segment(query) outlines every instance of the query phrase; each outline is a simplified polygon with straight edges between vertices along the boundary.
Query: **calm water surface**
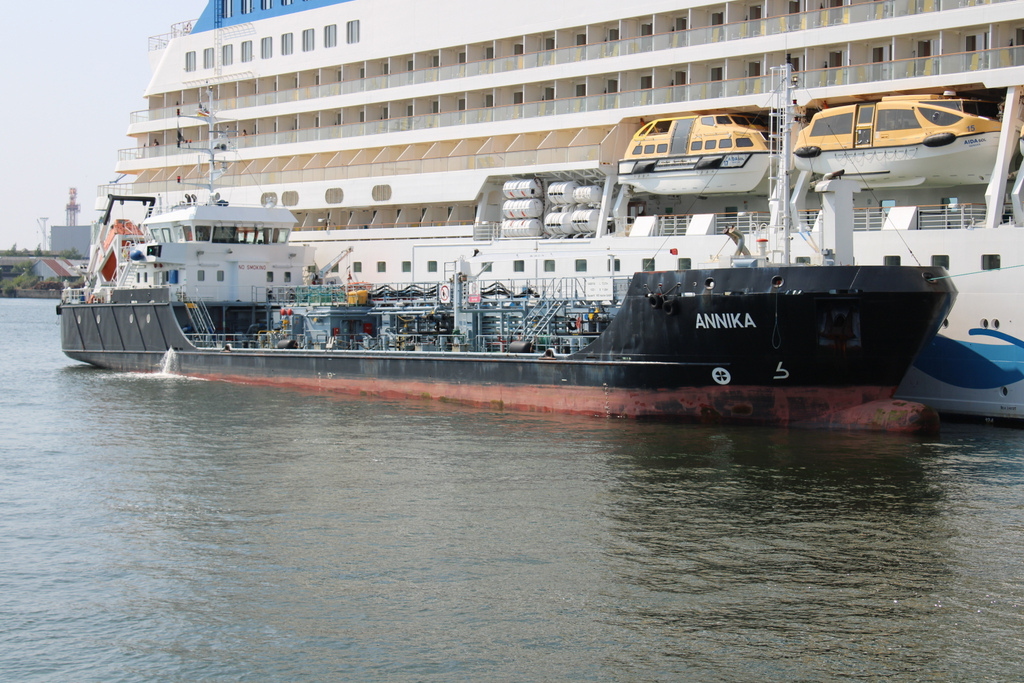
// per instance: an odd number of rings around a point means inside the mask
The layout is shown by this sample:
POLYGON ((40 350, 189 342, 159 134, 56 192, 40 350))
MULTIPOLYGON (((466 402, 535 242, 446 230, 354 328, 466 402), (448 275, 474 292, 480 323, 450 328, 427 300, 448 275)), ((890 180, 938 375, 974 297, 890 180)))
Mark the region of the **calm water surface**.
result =
POLYGON ((1024 584, 1024 431, 951 425, 936 439, 773 430, 691 427, 484 411, 428 403, 363 400, 158 376, 128 375, 90 369, 60 355, 54 301, 0 300, 0 618, 0 679, 23 681, 824 681, 829 680, 1022 681, 1024 584))

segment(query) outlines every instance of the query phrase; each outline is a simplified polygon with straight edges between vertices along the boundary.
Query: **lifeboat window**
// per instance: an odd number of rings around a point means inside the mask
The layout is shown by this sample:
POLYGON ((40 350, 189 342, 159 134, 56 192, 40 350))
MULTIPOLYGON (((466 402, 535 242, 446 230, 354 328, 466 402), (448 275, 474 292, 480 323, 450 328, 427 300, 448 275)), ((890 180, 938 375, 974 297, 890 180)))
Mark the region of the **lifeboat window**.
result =
POLYGON ((912 109, 880 109, 877 116, 876 130, 880 132, 900 130, 917 129, 921 127, 912 109))
POLYGON ((640 129, 636 135, 639 138, 644 137, 651 132, 657 122, 651 122, 653 123, 647 124, 640 129))
POLYGON ((716 117, 716 124, 723 124, 727 125, 732 123, 732 122, 729 116, 722 115, 716 117))
POLYGON ((853 126, 853 112, 821 117, 816 119, 812 127, 810 137, 842 136, 851 134, 853 126))
POLYGON ((705 116, 701 118, 701 123, 706 126, 713 127, 715 124, 715 117, 711 116, 705 116))
POLYGON ((196 241, 210 241, 210 236, 211 230, 210 226, 196 226, 195 231, 195 237, 196 241))
POLYGON ((733 141, 731 138, 727 138, 720 141, 719 148, 724 149, 733 148, 733 141))
POLYGON ((700 141, 694 141, 690 146, 690 150, 693 151, 700 151, 702 148, 702 142, 700 141))
POLYGON ((660 120, 653 123, 651 133, 658 134, 663 134, 668 133, 670 129, 672 124, 672 120, 660 120))
POLYGON ((645 145, 644 148, 644 154, 650 154, 654 153, 655 149, 655 145, 651 144, 649 145, 645 145))
POLYGON ((668 150, 668 145, 667 143, 657 144, 657 152, 660 153, 666 153, 668 150))
POLYGON ((708 150, 715 149, 717 145, 717 140, 712 139, 706 141, 704 146, 705 150, 708 150))
POLYGON ((924 118, 934 125, 941 126, 950 126, 955 124, 962 120, 962 117, 952 112, 922 107, 920 111, 924 118))
POLYGON ((857 121, 859 125, 870 125, 873 119, 874 105, 861 105, 858 110, 858 117, 857 121))
POLYGON ((633 150, 632 154, 641 154, 643 150, 643 145, 637 145, 633 150))
POLYGON ((753 142, 750 138, 746 137, 738 137, 735 141, 736 147, 746 148, 753 147, 753 142))

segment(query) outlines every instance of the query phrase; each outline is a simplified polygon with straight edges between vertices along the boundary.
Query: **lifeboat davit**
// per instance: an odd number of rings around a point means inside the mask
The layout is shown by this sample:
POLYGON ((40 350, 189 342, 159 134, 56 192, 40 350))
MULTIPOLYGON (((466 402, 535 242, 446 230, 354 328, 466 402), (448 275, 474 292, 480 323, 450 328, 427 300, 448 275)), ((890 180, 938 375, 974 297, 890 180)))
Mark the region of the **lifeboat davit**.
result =
POLYGON ((1000 128, 995 105, 989 102, 935 95, 885 97, 878 101, 836 107, 818 112, 799 136, 794 148, 794 167, 799 170, 822 174, 843 170, 845 178, 859 181, 866 187, 939 186, 987 183, 990 179, 997 152, 1000 128))
POLYGON ((625 157, 619 164, 619 181, 644 192, 666 195, 677 195, 733 193, 753 191, 764 182, 769 164, 769 150, 767 142, 767 129, 751 116, 739 114, 713 114, 709 115, 693 115, 655 120, 643 126, 634 136, 625 157))

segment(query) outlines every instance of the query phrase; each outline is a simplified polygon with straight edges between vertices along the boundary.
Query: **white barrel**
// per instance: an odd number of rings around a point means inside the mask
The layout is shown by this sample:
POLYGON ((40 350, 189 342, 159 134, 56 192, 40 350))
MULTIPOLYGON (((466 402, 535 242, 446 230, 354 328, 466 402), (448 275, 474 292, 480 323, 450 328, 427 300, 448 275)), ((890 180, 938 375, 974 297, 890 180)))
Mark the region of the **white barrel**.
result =
POLYGON ((542 235, 543 231, 541 221, 535 217, 531 219, 523 219, 507 220, 502 222, 502 233, 504 237, 538 237, 542 235))
POLYGON ((600 220, 600 211, 595 209, 581 209, 572 212, 570 225, 573 233, 575 234, 596 232, 599 226, 600 220))
POLYGON ((543 215, 544 206, 542 200, 538 199, 512 199, 504 202, 502 206, 503 218, 510 219, 537 218, 543 215))
POLYGON ((555 212, 546 214, 544 221, 544 230, 546 234, 556 236, 573 234, 573 230, 571 221, 572 215, 571 211, 555 212))
POLYGON ((535 179, 517 179, 504 182, 503 193, 505 198, 510 199, 538 198, 543 196, 541 183, 535 179))
POLYGON ((579 186, 574 191, 573 195, 574 203, 579 204, 599 204, 602 199, 603 191, 601 187, 597 186, 579 186))
POLYGON ((579 187, 578 183, 571 181, 562 181, 549 184, 547 195, 549 202, 558 205, 574 204, 573 195, 574 191, 579 187))

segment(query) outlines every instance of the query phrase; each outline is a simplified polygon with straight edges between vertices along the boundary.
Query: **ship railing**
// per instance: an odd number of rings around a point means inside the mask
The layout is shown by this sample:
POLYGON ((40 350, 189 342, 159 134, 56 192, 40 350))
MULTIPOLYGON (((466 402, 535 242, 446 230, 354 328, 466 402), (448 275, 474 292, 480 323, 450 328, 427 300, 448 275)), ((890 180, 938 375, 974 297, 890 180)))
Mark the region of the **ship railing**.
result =
MULTIPOLYGON (((215 103, 218 110, 231 110, 352 94, 383 89, 480 76, 650 52, 801 31, 838 25, 846 25, 975 6, 997 4, 1012 0, 882 0, 766 17, 759 17, 704 27, 685 28, 645 35, 546 49, 540 51, 349 79, 338 82, 220 99, 215 103)), ((183 106, 169 106, 132 112, 131 123, 173 118, 183 106)), ((174 32, 150 38, 150 50, 164 49, 171 39, 190 32, 192 21, 173 26, 174 32)))
MULTIPOLYGON (((760 95, 771 91, 767 75, 742 78, 710 81, 593 95, 451 111, 253 135, 232 139, 232 146, 237 149, 333 140, 430 128, 438 128, 530 118, 663 105, 675 105, 696 100, 760 95)), ((924 76, 948 76, 1024 65, 1024 47, 1017 46, 942 55, 803 71, 794 74, 798 88, 806 89, 865 83, 888 82, 924 76)), ((119 162, 178 156, 191 158, 195 151, 184 146, 180 148, 172 143, 119 150, 119 162)), ((307 171, 264 173, 254 178, 247 175, 224 175, 219 182, 222 186, 236 186, 245 183, 271 184, 288 182, 287 173, 301 174, 307 171)), ((577 151, 572 147, 549 150, 529 150, 538 163, 559 163, 565 154, 577 151)), ((408 172, 409 162, 390 162, 393 169, 373 164, 374 175, 402 175, 408 172)), ((508 161, 518 152, 509 152, 503 155, 483 155, 488 168, 517 165, 508 161)), ((595 151, 593 161, 598 161, 599 146, 590 145, 595 151)), ((327 178, 327 172, 343 166, 317 170, 327 178)), ((420 164, 437 163, 441 160, 419 160, 420 164)), ((136 191, 149 191, 145 186, 162 184, 152 183, 139 187, 136 191)))
POLYGON ((229 347, 233 349, 244 349, 267 348, 261 345, 259 335, 222 333, 185 332, 184 336, 197 348, 209 349, 213 348, 222 349, 229 347))

